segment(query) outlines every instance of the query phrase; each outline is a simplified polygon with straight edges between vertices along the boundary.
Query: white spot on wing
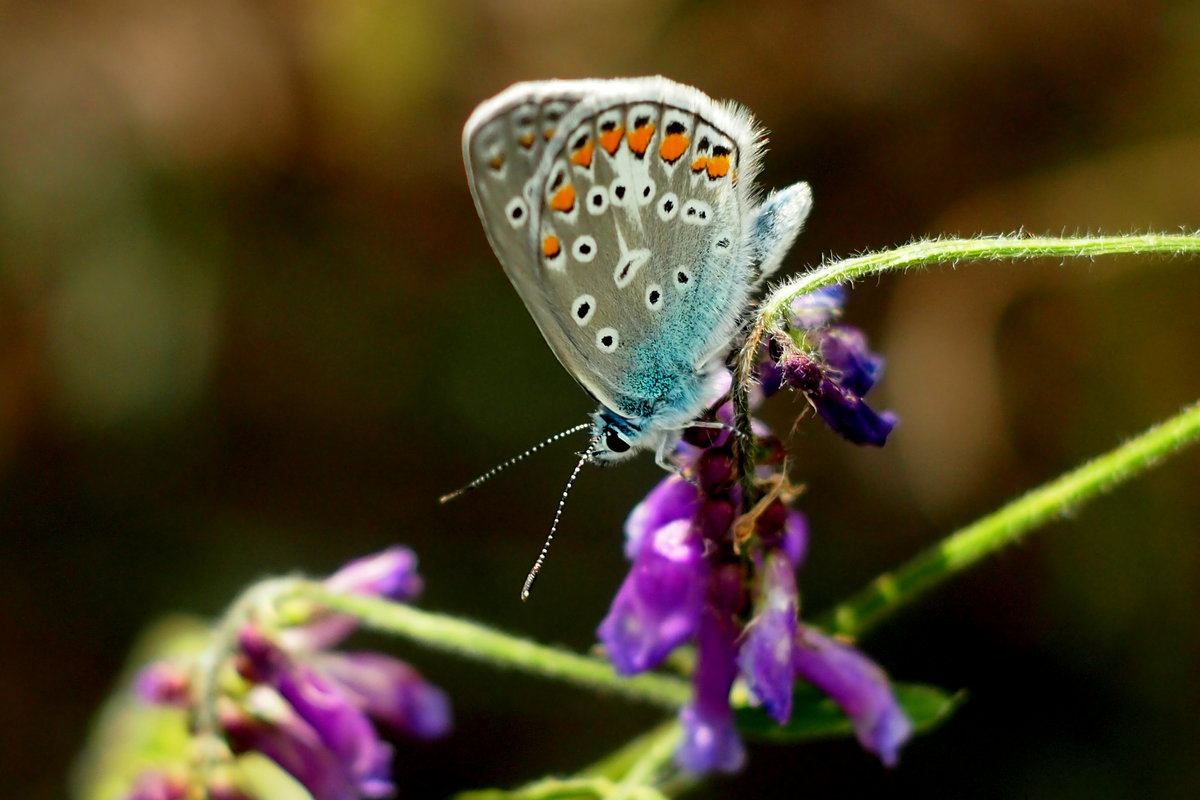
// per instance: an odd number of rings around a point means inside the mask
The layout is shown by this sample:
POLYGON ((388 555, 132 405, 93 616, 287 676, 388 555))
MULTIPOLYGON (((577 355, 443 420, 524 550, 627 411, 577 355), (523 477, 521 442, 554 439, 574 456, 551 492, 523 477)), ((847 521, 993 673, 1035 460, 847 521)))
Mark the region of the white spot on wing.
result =
POLYGON ((583 263, 589 263, 595 258, 597 250, 597 245, 595 240, 592 236, 584 234, 576 238, 572 246, 572 254, 576 261, 583 263))
POLYGON ((647 205, 653 202, 656 194, 656 185, 654 181, 647 177, 638 182, 635 194, 635 199, 638 205, 647 205))
POLYGON ((571 311, 572 317, 578 325, 582 327, 587 325, 595 314, 596 306, 595 298, 589 294, 585 294, 578 297, 572 302, 571 311))
POLYGON ((589 213, 593 215, 599 215, 607 211, 609 204, 609 197, 607 189, 603 186, 594 186, 587 192, 586 199, 586 207, 589 213))
POLYGON ((528 207, 524 199, 518 196, 511 199, 505 207, 505 217, 513 228, 518 229, 524 226, 529 216, 528 207))
POLYGON ((619 339, 618 332, 613 327, 605 327, 596 332, 596 346, 603 352, 610 353, 616 350, 619 345, 619 339))
POLYGON ((706 202, 699 200, 692 199, 685 203, 681 212, 681 219, 686 223, 701 226, 705 226, 711 223, 713 216, 713 208, 706 202))
POLYGON ((668 192, 661 197, 656 205, 657 214, 660 220, 667 222, 675 218, 678 214, 680 205, 679 200, 676 194, 672 192, 668 192))
POLYGON ((609 193, 613 205, 622 207, 627 206, 630 202, 632 194, 632 190, 631 181, 619 175, 612 181, 609 193))
POLYGON ((623 251, 614 271, 614 280, 618 288, 622 289, 629 285, 638 271, 650 259, 651 251, 647 249, 639 249, 630 251, 623 251))
POLYGON ((652 311, 656 311, 662 308, 663 302, 663 293, 660 285, 656 283, 651 283, 646 289, 644 297, 644 301, 647 308, 652 311))

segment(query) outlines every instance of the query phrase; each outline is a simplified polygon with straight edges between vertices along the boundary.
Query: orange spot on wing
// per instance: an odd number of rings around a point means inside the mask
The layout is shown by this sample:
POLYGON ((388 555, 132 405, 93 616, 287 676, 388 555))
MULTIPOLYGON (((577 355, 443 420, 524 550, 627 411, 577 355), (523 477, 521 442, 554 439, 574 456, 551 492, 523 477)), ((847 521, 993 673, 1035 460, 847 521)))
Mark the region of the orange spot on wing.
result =
POLYGON ((730 167, 729 155, 714 155, 708 159, 706 168, 708 177, 712 179, 723 177, 728 174, 730 167))
POLYGON ((600 146, 610 155, 615 154, 624 133, 624 129, 621 125, 610 130, 602 132, 599 138, 600 146))
POLYGON ((519 144, 526 149, 531 148, 534 142, 534 135, 530 133, 522 135, 518 139, 519 144))
POLYGON ((571 161, 575 164, 588 169, 591 165, 595 143, 589 139, 582 147, 574 152, 571 157, 571 161))
POLYGON ((572 185, 568 184, 559 189, 550 202, 551 207, 555 210, 565 213, 569 212, 573 209, 576 198, 576 194, 572 185))
POLYGON ((549 258, 555 258, 561 251, 561 244, 559 240, 556 236, 551 234, 544 238, 542 245, 544 255, 549 258))
POLYGON ((557 129, 555 128, 549 128, 543 131, 543 138, 548 141, 553 137, 557 129))
POLYGON ((686 134, 678 133, 668 134, 663 140, 660 146, 660 154, 664 161, 671 163, 676 162, 683 154, 686 150, 690 142, 686 134))
POLYGON ((694 161, 691 166, 691 172, 697 173, 704 171, 709 160, 705 157, 701 156, 694 161))
POLYGON ((634 130, 628 137, 628 144, 631 151, 638 155, 643 155, 647 148, 655 130, 655 126, 652 122, 634 130))
POLYGON ((488 163, 491 169, 498 171, 502 168, 505 160, 503 153, 497 153, 491 157, 488 163))

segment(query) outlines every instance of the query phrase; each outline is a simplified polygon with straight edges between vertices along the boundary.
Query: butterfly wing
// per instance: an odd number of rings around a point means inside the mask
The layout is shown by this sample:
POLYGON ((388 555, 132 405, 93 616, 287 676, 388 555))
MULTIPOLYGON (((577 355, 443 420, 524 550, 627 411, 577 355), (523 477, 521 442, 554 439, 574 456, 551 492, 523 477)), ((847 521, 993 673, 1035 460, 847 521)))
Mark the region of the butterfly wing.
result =
POLYGON ((547 83, 522 96, 543 114, 550 101, 538 105, 529 97, 546 97, 572 105, 557 121, 531 175, 518 187, 518 170, 502 178, 490 174, 484 137, 471 131, 500 130, 509 138, 495 146, 509 164, 523 143, 512 135, 527 129, 513 125, 512 99, 480 111, 493 122, 468 123, 465 146, 479 211, 503 265, 556 356, 589 393, 621 416, 665 426, 685 423, 694 417, 706 363, 726 350, 758 275, 747 233, 754 209, 752 186, 760 155, 759 132, 748 113, 734 105, 717 103, 699 91, 661 78, 547 83), (513 208, 528 208, 527 222, 514 226, 509 217, 513 208))
POLYGON ((519 83, 480 105, 468 120, 463 133, 463 151, 470 188, 487 236, 507 275, 549 341, 549 336, 535 310, 545 302, 535 257, 531 249, 530 220, 532 213, 526 194, 526 187, 536 171, 561 119, 586 93, 589 81, 546 81, 519 83))

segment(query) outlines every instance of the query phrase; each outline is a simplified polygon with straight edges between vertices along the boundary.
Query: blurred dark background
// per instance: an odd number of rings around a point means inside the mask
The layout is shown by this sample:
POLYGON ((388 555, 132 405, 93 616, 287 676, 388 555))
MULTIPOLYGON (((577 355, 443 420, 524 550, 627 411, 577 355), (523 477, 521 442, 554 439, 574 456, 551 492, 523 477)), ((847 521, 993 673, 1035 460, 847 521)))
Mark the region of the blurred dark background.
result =
MULTIPOLYGON (((1196 2, 1046 0, 612 3, 395 0, 283 3, 200 0, 0 3, 0 609, 0 774, 11 797, 61 797, 70 765, 138 630, 168 610, 214 615, 250 580, 297 569, 323 575, 350 558, 402 541, 419 551, 428 588, 422 605, 584 650, 623 574, 621 521, 660 474, 650 459, 581 477, 551 561, 530 604, 517 597, 574 457, 561 446, 448 508, 434 498, 549 434, 581 421, 592 405, 552 357, 490 252, 469 196, 460 159, 460 128, 474 105, 519 79, 663 74, 748 105, 772 132, 763 183, 812 182, 816 210, 786 269, 932 234, 1194 229, 1200 222, 1200 11, 1196 2)), ((1034 536, 891 621, 862 644, 898 678, 970 690, 969 702, 940 732, 914 741, 891 773, 848 742, 754 750, 744 775, 711 783, 698 796, 957 795, 983 798, 1200 796, 1200 495, 1195 451, 1034 536)), ((791 440, 814 536, 802 586, 812 616, 939 537, 1200 397, 1200 262, 1109 258, 1093 262, 970 265, 861 283, 847 310, 889 360, 875 402, 903 419, 885 450, 856 450, 808 419, 791 440)), ((404 796, 427 797, 579 769, 658 719, 651 710, 390 643, 453 695, 457 736, 438 745, 401 746, 397 769, 404 796)), ((783 431, 803 406, 781 396, 765 416, 783 431)))

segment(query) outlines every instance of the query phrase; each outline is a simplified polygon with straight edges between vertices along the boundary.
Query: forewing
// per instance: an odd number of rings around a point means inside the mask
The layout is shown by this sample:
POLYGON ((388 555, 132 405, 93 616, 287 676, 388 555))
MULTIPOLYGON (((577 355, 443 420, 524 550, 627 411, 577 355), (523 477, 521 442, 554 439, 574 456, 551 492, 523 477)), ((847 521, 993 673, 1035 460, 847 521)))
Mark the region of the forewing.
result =
POLYGON ((463 136, 464 159, 473 197, 487 236, 508 277, 537 320, 536 308, 545 300, 541 288, 542 275, 530 243, 531 218, 533 214, 526 196, 526 186, 537 170, 561 120, 587 91, 589 82, 571 81, 547 81, 517 84, 479 106, 467 122, 463 136))
POLYGON ((602 403, 626 417, 670 421, 670 411, 690 408, 688 394, 696 391, 696 376, 710 359, 726 350, 757 274, 746 232, 753 206, 751 190, 759 159, 759 135, 748 113, 735 106, 716 103, 697 90, 659 78, 606 82, 601 90, 593 86, 561 121, 529 186, 530 234, 540 300, 529 309, 561 362, 602 403))

